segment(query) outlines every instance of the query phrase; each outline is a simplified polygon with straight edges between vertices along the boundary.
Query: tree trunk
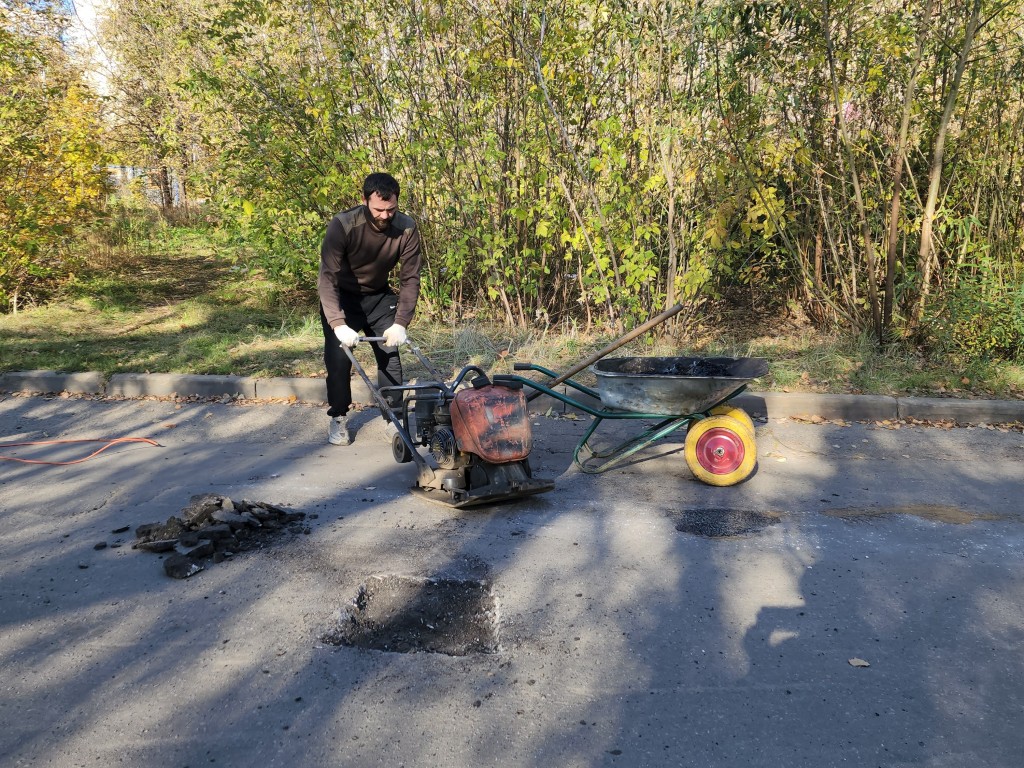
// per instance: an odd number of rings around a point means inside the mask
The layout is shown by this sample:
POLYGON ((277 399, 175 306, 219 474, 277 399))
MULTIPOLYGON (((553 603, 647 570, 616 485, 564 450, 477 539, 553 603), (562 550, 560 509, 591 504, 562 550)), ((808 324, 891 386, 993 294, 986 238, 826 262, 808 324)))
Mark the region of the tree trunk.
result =
POLYGON ((963 43, 946 99, 944 109, 935 142, 929 177, 928 194, 922 219, 918 265, 919 280, 918 293, 919 298, 913 313, 913 325, 918 325, 923 315, 931 280, 933 259, 932 238, 933 223, 941 179, 944 156, 944 145, 949 125, 955 105, 961 81, 980 21, 981 0, 974 0, 971 16, 968 22, 963 43))
POLYGON ((678 267, 678 248, 675 227, 675 190, 670 179, 669 182, 670 186, 667 198, 667 220, 666 225, 668 240, 668 258, 666 276, 665 304, 666 308, 674 306, 676 302, 676 290, 675 286, 678 267))
POLYGON ((904 96, 902 116, 897 149, 893 159, 893 187, 889 223, 886 241, 886 268, 882 315, 882 335, 888 334, 891 328, 895 291, 895 279, 901 198, 903 187, 903 174, 906 158, 910 119, 918 75, 920 70, 925 42, 933 10, 934 0, 929 0, 924 10, 917 36, 917 45, 904 96))
POLYGON ((161 199, 161 208, 166 214, 173 206, 173 196, 171 188, 170 173, 166 165, 162 165, 157 173, 157 178, 161 199))
MULTIPOLYGON (((867 275, 866 282, 873 329, 877 338, 881 341, 882 331, 878 298, 875 251, 861 190, 860 180, 850 139, 844 112, 844 106, 840 99, 838 88, 833 44, 830 27, 829 5, 826 1, 824 8, 823 27, 834 102, 841 140, 845 148, 864 248, 867 275)), ((851 259, 853 264, 853 249, 851 244, 851 259)))

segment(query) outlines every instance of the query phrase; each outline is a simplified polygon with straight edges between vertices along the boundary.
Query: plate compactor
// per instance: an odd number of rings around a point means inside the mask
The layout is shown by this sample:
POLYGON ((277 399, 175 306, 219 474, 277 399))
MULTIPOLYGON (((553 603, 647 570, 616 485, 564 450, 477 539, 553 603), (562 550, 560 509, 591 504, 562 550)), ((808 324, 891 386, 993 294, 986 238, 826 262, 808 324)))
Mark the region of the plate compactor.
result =
MULTIPOLYGON (((553 481, 534 479, 528 458, 532 448, 532 434, 522 382, 512 377, 494 376, 492 380, 478 366, 466 365, 451 383, 446 383, 430 361, 413 345, 407 346, 435 380, 384 387, 375 386, 347 346, 342 347, 371 393, 378 408, 394 427, 391 443, 394 458, 400 463, 416 462, 418 470, 415 492, 458 508, 483 505, 550 491, 554 486, 553 481), (401 396, 401 405, 392 407, 388 399, 396 399, 401 396)), ((361 341, 381 342, 379 337, 363 337, 361 341)))

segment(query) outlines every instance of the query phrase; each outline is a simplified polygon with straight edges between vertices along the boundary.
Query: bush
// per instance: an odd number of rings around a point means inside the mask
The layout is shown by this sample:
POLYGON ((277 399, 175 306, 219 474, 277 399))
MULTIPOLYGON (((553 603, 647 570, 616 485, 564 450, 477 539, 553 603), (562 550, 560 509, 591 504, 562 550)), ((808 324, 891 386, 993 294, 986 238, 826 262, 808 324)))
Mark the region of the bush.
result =
POLYGON ((965 361, 981 358, 993 360, 1024 361, 1024 285, 984 290, 978 283, 963 283, 953 292, 931 306, 926 330, 928 345, 933 352, 958 360, 965 361))

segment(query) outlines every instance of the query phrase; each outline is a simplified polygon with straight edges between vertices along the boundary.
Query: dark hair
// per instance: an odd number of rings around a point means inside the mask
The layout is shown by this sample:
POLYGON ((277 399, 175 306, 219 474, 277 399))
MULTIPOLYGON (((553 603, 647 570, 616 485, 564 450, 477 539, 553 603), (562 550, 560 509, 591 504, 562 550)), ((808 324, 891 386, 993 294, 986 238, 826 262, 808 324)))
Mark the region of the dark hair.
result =
POLYGON ((399 196, 400 192, 400 186, 398 181, 392 176, 386 173, 372 173, 364 180, 362 192, 364 199, 368 200, 374 192, 379 196, 381 200, 388 201, 399 196))

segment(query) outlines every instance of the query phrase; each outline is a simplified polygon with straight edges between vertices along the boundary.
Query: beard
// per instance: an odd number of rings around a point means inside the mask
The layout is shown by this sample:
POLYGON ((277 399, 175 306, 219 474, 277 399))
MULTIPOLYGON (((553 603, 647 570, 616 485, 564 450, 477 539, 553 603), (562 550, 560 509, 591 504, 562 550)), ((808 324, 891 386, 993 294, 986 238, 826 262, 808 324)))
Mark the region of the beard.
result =
POLYGON ((382 232, 388 228, 393 220, 393 216, 389 218, 381 218, 374 216, 369 207, 365 207, 365 215, 367 220, 375 230, 382 232))

